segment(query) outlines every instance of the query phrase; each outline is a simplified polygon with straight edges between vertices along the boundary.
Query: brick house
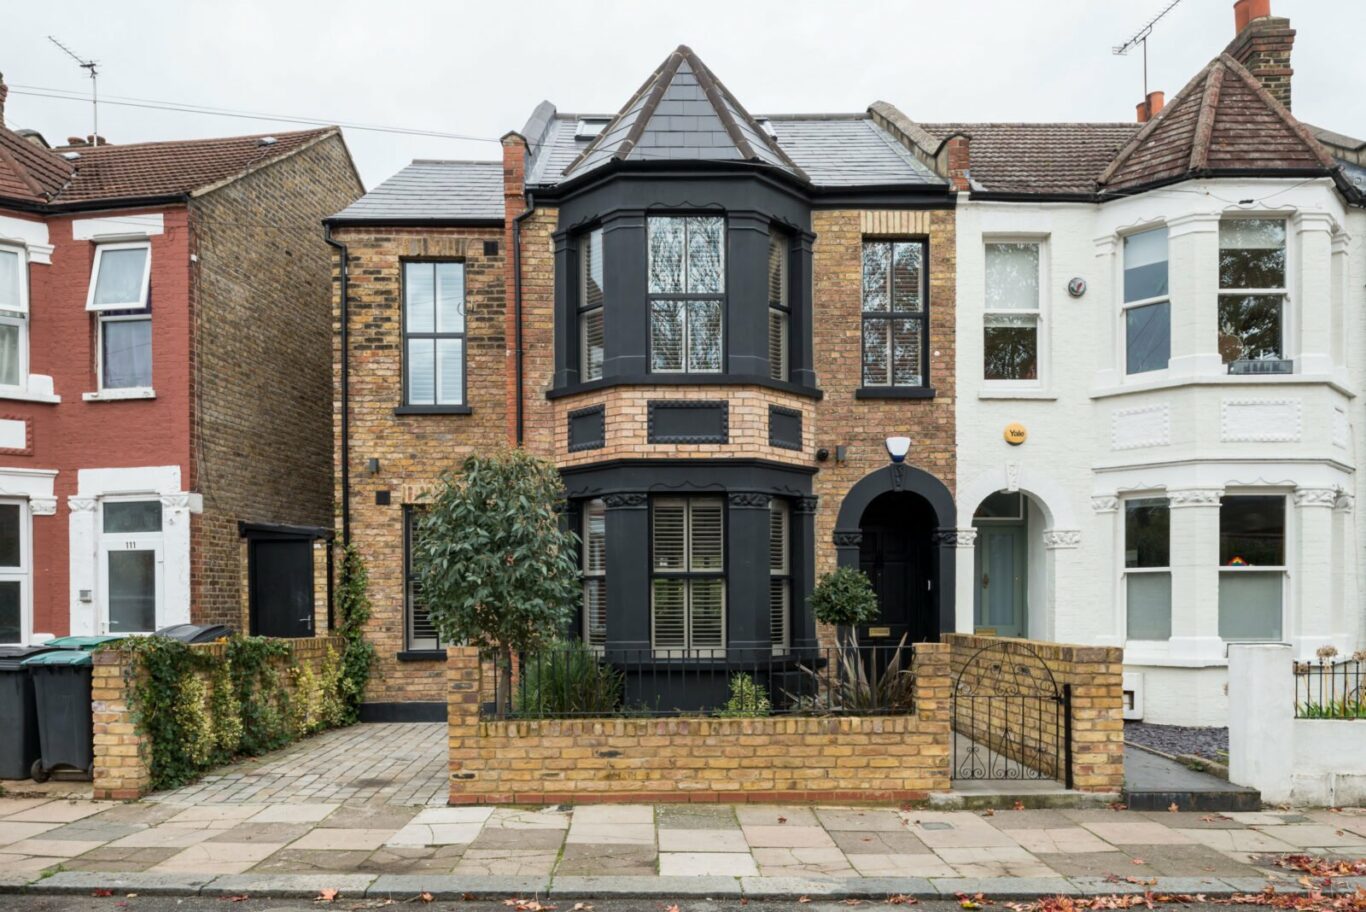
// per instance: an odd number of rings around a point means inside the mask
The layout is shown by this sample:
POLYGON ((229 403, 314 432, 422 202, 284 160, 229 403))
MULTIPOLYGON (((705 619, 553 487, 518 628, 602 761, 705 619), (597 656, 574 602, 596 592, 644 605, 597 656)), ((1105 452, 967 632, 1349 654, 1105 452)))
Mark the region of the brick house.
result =
POLYGON ((4 122, 5 87, 0 81, 0 642, 30 642, 54 635, 145 632, 181 622, 224 623, 236 628, 307 636, 315 609, 325 611, 327 548, 313 544, 331 527, 328 253, 319 221, 364 192, 338 130, 332 128, 263 136, 118 145, 93 136, 53 148, 33 131, 17 131, 4 122))
POLYGON ((335 297, 338 501, 344 533, 366 559, 374 611, 369 631, 380 656, 367 698, 367 718, 441 718, 445 709, 444 651, 412 588, 407 531, 424 492, 468 453, 521 445, 559 465, 569 494, 569 521, 583 538, 583 602, 571 632, 611 656, 634 662, 697 661, 717 670, 711 684, 662 698, 678 706, 723 700, 726 664, 738 653, 796 660, 819 639, 806 599, 818 574, 841 564, 868 569, 878 589, 883 615, 861 632, 866 644, 932 639, 954 624, 955 193, 963 179, 956 143, 931 156, 875 108, 854 114, 753 117, 689 48, 680 46, 615 115, 570 115, 543 101, 522 130, 504 136, 502 162, 416 162, 328 221, 339 255, 335 297), (911 439, 905 463, 889 462, 888 437, 911 439))

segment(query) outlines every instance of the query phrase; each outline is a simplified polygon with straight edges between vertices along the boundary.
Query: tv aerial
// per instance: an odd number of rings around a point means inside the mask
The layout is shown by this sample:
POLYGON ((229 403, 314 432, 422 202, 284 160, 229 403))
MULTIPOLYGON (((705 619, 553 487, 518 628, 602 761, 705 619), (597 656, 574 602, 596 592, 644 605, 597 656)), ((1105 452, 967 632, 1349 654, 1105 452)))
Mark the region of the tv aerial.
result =
POLYGON ((60 41, 56 37, 49 35, 47 39, 79 64, 81 68, 87 71, 91 81, 92 123, 91 145, 98 145, 99 141, 98 114, 98 93, 97 89, 98 61, 83 59, 60 41))

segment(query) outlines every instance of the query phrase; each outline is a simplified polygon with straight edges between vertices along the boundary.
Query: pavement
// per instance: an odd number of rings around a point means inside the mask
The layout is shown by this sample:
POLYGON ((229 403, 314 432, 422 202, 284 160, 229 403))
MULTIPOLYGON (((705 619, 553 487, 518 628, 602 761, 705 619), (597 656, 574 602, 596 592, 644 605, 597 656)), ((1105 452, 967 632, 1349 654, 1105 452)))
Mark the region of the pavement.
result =
MULTIPOLYGON (((784 807, 768 805, 591 805, 551 807, 444 807, 445 772, 433 773, 431 760, 443 754, 424 740, 445 732, 439 725, 364 725, 321 735, 283 752, 222 770, 192 786, 124 804, 46 795, 0 798, 0 890, 38 896, 114 894, 311 899, 327 889, 349 898, 505 899, 519 897, 594 899, 882 899, 899 894, 924 899, 981 893, 998 899, 1145 892, 1216 895, 1301 888, 1300 872, 1275 866, 1276 857, 1300 853, 1357 859, 1366 856, 1366 809, 1227 813, 1077 809, 960 811, 857 807, 784 807)), ((1342 877, 1333 886, 1352 890, 1364 880, 1342 877)))

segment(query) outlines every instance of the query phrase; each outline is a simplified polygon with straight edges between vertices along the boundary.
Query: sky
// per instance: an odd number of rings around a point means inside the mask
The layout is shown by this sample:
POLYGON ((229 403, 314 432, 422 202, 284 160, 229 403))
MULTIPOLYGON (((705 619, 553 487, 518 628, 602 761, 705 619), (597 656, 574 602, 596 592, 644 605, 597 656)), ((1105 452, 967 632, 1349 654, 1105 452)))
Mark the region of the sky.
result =
MULTIPOLYGON (((678 43, 689 44, 752 113, 857 112, 876 100, 892 101, 915 121, 1132 120, 1143 91, 1143 53, 1112 54, 1170 0, 824 0, 691 0, 687 2, 434 0, 145 0, 8 1, 0 41, 0 71, 11 88, 5 123, 39 130, 53 143, 91 131, 90 103, 22 94, 30 87, 87 93, 91 82, 78 64, 47 40, 53 35, 83 58, 98 60, 100 95, 458 134, 470 140, 345 130, 346 141, 368 189, 416 158, 496 159, 499 135, 521 128, 539 100, 550 99, 561 111, 614 113, 678 43)), ((1303 121, 1366 137, 1366 62, 1359 45, 1366 28, 1366 0, 1272 0, 1274 14, 1288 17, 1298 32, 1294 53, 1294 111, 1303 121)), ((1232 0, 1182 0, 1153 30, 1148 49, 1149 86, 1172 96, 1234 37, 1232 0)), ((113 143, 278 132, 298 128, 285 123, 101 104, 100 133, 113 143)))

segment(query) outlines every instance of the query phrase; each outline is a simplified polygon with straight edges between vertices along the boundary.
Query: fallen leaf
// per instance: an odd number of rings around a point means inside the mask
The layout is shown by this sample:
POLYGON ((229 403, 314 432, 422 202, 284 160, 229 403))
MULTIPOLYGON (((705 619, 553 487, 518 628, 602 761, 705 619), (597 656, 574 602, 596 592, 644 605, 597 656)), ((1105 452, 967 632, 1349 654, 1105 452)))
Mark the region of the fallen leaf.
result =
POLYGON ((429 892, 424 891, 419 894, 418 899, 423 903, 431 903, 434 899, 433 895, 429 892))
POLYGON ((335 901, 340 894, 338 889, 332 888, 322 888, 314 901, 318 901, 330 903, 335 901))
POLYGON ((841 904, 848 906, 858 906, 864 904, 864 900, 850 898, 843 900, 841 904))
POLYGON ((916 905, 920 902, 912 897, 902 894, 889 895, 885 902, 886 904, 893 905, 916 905))
POLYGON ((1127 810, 1127 805, 1121 802, 1111 802, 1108 806, 1111 811, 1123 811, 1127 810))
POLYGON ((667 907, 666 908, 665 912, 679 912, 679 906, 676 904, 672 904, 667 907))
POLYGON ((92 891, 91 895, 94 897, 111 897, 114 892, 110 889, 97 889, 92 891))
POLYGON ((1172 802, 1168 807, 1168 811, 1174 813, 1180 810, 1178 805, 1176 802, 1172 802))
POLYGON ((778 816, 776 821, 780 824, 784 824, 788 822, 788 818, 784 816, 778 816))
POLYGON ((806 904, 812 901, 809 896, 803 896, 798 896, 797 902, 800 904, 806 904))
POLYGON ((981 814, 981 816, 986 817, 991 817, 995 815, 995 811, 992 809, 985 809, 981 814))
POLYGON ((1022 811, 1026 808, 1021 800, 1015 800, 1013 806, 1012 810, 1018 811, 1022 811))
POLYGON ((1132 863, 1136 865, 1144 865, 1147 863, 1141 858, 1133 858, 1132 863))
POLYGON ((246 894, 236 894, 220 897, 224 901, 236 903, 249 900, 249 896, 246 894))
POLYGON ((592 912, 593 906, 590 904, 582 902, 577 902, 572 908, 572 912, 592 912))

